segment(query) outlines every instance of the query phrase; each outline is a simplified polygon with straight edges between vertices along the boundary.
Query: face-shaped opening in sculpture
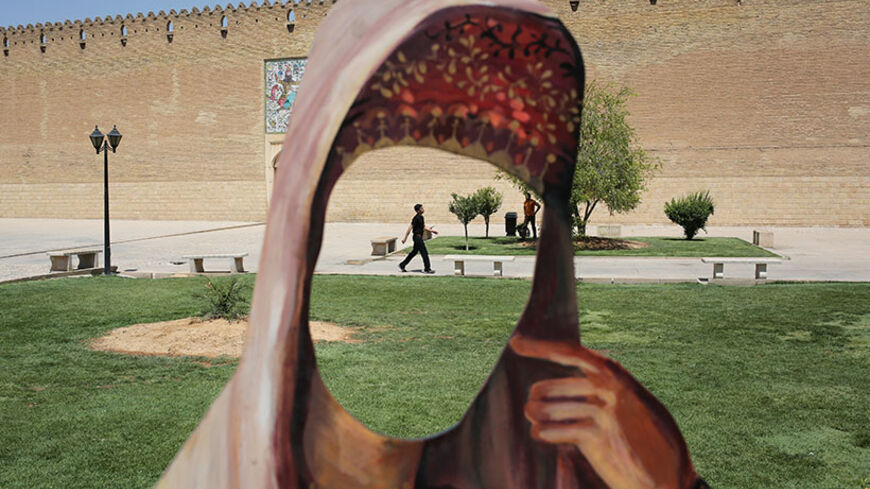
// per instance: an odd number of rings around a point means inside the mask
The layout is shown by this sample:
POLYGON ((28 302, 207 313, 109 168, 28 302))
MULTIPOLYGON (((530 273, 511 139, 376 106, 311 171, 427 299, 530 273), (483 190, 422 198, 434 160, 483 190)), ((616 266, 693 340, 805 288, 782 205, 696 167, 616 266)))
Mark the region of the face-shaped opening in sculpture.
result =
MULTIPOLYGON (((485 278, 426 277, 423 258, 418 254, 410 260, 402 277, 360 277, 352 287, 341 286, 349 281, 317 276, 312 283, 311 330, 316 339, 333 324, 352 337, 342 341, 319 341, 315 345, 320 373, 329 391, 344 408, 372 430, 392 437, 418 438, 442 431, 457 423, 491 371, 528 296, 528 283, 495 282, 485 278), (496 313, 481 319, 480 300, 496 313), (343 300, 323 301, 323 296, 339 297, 343 300), (374 398, 383 409, 370 409, 374 398)), ((479 159, 429 148, 399 146, 372 151, 361 156, 344 172, 334 188, 327 209, 321 258, 339 256, 352 245, 355 259, 371 254, 370 240, 380 236, 397 236, 397 248, 405 251, 360 266, 361 272, 376 266, 400 274, 397 265, 413 249, 412 237, 402 240, 420 201, 426 224, 447 236, 462 236, 462 225, 448 209, 452 191, 464 196, 484 186, 493 186, 505 196, 502 208, 491 220, 489 236, 504 236, 503 212, 522 210, 523 195, 507 181, 494 179, 498 168, 479 159)), ((467 275, 492 274, 492 263, 468 263, 467 275)), ((483 238, 486 228, 480 216, 469 224, 469 236, 483 238)), ((440 273, 452 271, 454 265, 433 254, 430 265, 440 273)), ((439 241, 424 241, 432 253, 439 241)))
MULTIPOLYGON (((353 175, 352 165, 365 164, 364 153, 376 160, 380 150, 397 146, 414 146, 437 149, 478 166, 486 162, 525 181, 544 196, 544 204, 552 206, 541 241, 542 246, 550 235, 550 253, 544 263, 551 268, 557 268, 565 247, 564 235, 569 235, 566 202, 575 159, 583 80, 582 62, 575 44, 559 21, 516 11, 477 6, 444 10, 431 17, 398 45, 366 82, 345 117, 332 146, 320 187, 321 202, 340 196, 339 177, 353 175)), ((407 163, 441 174, 440 182, 449 178, 431 157, 407 163)), ((433 202, 424 202, 430 212, 425 215, 429 224, 438 208, 433 202)), ((423 199, 420 195, 403 198, 406 209, 423 199)), ((327 209, 324 203, 314 214, 326 218, 327 209)), ((445 188, 442 198, 449 200, 450 189, 445 188)), ((536 315, 547 317, 547 310, 537 310, 536 315)), ((505 339, 514 324, 506 325, 505 339)), ((378 193, 389 194, 391 189, 378 189, 378 193)), ((576 334, 576 321, 568 326, 576 334)))

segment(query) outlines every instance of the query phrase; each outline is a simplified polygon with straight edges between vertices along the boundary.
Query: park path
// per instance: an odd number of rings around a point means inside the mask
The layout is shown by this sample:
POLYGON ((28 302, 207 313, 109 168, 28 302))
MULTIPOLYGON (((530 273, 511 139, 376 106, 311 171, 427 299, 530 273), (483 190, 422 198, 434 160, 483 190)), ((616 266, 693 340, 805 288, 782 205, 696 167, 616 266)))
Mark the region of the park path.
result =
MULTIPOLYGON (((186 254, 247 252, 246 268, 252 272, 258 270, 265 225, 261 223, 197 221, 134 221, 112 220, 112 263, 123 273, 135 274, 152 273, 159 275, 188 272, 188 267, 180 258, 186 254)), ((765 228, 774 231, 775 246, 771 250, 787 258, 783 263, 769 266, 769 280, 846 281, 870 281, 870 228, 765 228)), ((102 248, 103 220, 12 219, 0 219, 0 282, 48 273, 47 251, 80 248, 102 248)), ((379 236, 402 236, 407 225, 403 223, 327 223, 323 245, 316 269, 316 273, 380 275, 400 274, 397 266, 402 256, 392 256, 385 259, 371 259, 369 239, 379 236)), ((694 258, 576 257, 575 262, 577 277, 590 281, 653 281, 693 281, 711 274, 711 267, 694 258)), ((675 226, 623 226, 623 236, 680 236, 680 229, 675 226)), ((535 257, 519 257, 505 265, 505 277, 532 277, 535 257)), ((735 236, 751 242, 752 227, 710 227, 708 236, 735 236)), ((726 276, 748 278, 752 276, 752 265, 727 265, 726 276)), ((439 275, 452 275, 452 264, 433 255, 433 266, 439 275)), ((434 226, 443 235, 463 235, 462 225, 453 223, 434 226)), ((488 275, 491 265, 468 263, 467 274, 488 275)), ((483 236, 483 225, 471 224, 468 233, 483 236)), ((409 267, 410 276, 423 267, 418 257, 409 267)), ((502 233, 501 226, 493 225, 491 234, 502 233)))

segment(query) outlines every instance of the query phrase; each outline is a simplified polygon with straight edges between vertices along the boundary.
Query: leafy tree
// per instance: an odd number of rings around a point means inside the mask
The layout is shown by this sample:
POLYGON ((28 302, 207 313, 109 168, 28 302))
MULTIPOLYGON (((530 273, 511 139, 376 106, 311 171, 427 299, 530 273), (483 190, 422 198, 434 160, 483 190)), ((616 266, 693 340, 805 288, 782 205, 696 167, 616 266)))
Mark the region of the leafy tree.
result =
POLYGON ((492 186, 488 186, 477 190, 473 196, 477 204, 477 211, 484 219, 486 227, 486 237, 488 237, 489 225, 490 216, 499 210, 503 201, 503 195, 492 186))
POLYGON ((474 196, 475 195, 461 196, 454 193, 452 195, 452 200, 449 205, 449 211, 457 216, 458 220, 463 223, 465 230, 466 246, 466 250, 469 250, 469 246, 467 226, 469 222, 473 220, 478 214, 478 204, 474 196))
POLYGON ((683 227, 686 240, 692 240, 699 230, 705 230, 707 218, 714 213, 714 204, 708 190, 704 192, 696 192, 678 199, 673 199, 669 202, 665 204, 665 213, 671 221, 683 227))
POLYGON ((591 82, 586 88, 583 104, 578 163, 573 182, 571 200, 578 232, 585 235, 585 228, 597 204, 603 202, 611 213, 624 213, 636 208, 640 201, 641 193, 646 187, 646 182, 659 167, 658 163, 636 144, 634 129, 628 124, 626 102, 633 93, 626 87, 616 88, 591 82))
MULTIPOLYGON (((609 84, 601 85, 593 81, 586 86, 583 104, 578 160, 572 186, 570 202, 574 221, 578 234, 585 235, 588 222, 597 205, 603 202, 611 213, 624 213, 636 208, 648 180, 659 168, 659 163, 637 145, 634 129, 628 124, 626 103, 633 94, 628 87, 616 88, 609 84)), ((500 172, 497 178, 510 180, 522 191, 536 192, 513 176, 500 172)))

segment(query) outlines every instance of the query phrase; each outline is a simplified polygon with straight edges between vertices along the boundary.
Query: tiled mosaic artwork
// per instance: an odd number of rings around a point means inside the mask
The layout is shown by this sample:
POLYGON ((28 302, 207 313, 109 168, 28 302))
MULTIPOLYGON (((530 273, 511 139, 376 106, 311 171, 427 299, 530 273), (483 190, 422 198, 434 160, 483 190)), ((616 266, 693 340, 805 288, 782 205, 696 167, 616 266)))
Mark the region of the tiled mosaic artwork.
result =
POLYGON ((266 133, 283 133, 287 130, 296 94, 307 64, 307 59, 284 59, 280 60, 265 61, 265 97, 266 133))

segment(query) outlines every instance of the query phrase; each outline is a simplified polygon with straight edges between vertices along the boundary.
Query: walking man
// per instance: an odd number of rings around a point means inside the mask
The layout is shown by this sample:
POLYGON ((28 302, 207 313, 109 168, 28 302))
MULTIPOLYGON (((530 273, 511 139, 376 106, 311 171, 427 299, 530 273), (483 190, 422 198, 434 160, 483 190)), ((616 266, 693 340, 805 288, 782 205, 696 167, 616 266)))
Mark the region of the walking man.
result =
POLYGON ((533 233, 533 239, 537 240, 536 225, 535 221, 537 212, 540 210, 541 206, 538 202, 531 198, 531 194, 529 192, 525 192, 524 211, 524 220, 523 225, 531 224, 531 228, 533 233))
POLYGON ((402 272, 406 272, 406 266, 410 261, 418 252, 421 254, 424 264, 424 273, 431 274, 435 273, 431 268, 427 250, 423 238, 424 231, 428 231, 437 236, 437 231, 426 227, 423 216, 424 210, 423 205, 418 203, 413 207, 416 213, 407 229, 402 241, 403 245, 406 241, 409 233, 413 232, 413 251, 399 264, 399 268, 402 272))

